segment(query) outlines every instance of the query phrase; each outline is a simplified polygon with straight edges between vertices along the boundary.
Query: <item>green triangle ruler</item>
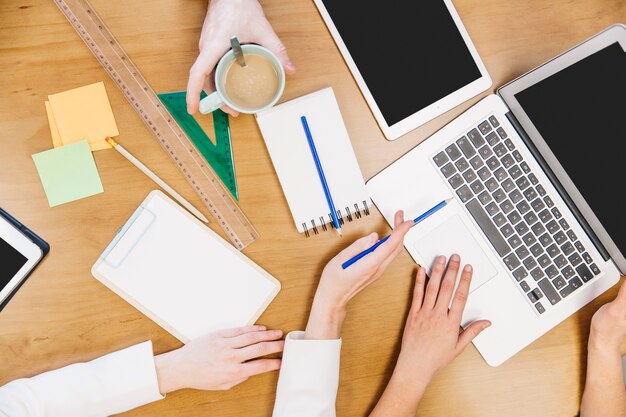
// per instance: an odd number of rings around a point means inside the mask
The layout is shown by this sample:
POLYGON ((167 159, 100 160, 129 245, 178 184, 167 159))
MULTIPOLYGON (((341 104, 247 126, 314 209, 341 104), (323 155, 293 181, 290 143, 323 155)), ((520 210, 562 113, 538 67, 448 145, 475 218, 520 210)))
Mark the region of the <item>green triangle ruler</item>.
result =
MULTIPOLYGON (((219 109, 212 113, 215 138, 215 145, 191 114, 187 114, 186 99, 186 91, 157 94, 160 99, 178 123, 187 134, 197 149, 203 156, 232 194, 234 198, 238 200, 238 194, 232 152, 230 128, 228 115, 219 109)), ((202 91, 201 99, 207 95, 202 91)))

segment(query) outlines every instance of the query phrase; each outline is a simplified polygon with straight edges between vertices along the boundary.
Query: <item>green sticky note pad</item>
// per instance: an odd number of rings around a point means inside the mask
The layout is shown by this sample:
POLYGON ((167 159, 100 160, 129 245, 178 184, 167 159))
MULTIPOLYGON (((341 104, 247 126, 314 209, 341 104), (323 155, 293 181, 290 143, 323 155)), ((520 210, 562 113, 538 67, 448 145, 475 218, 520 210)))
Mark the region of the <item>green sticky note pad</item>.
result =
POLYGON ((104 192, 98 171, 88 142, 85 140, 32 155, 50 206, 52 207, 104 192))

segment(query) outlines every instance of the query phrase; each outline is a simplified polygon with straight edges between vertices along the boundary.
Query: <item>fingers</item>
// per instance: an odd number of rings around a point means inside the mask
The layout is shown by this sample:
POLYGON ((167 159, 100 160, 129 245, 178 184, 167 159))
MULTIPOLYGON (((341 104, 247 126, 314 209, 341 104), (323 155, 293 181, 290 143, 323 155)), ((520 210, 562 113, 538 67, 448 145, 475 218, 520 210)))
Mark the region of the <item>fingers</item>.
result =
POLYGON ((401 211, 396 214, 394 222, 399 225, 394 230, 387 240, 378 247, 372 252, 368 254, 356 264, 355 269, 359 269, 364 273, 370 275, 374 275, 385 270, 388 266, 396 257, 402 249, 402 246, 404 237, 413 224, 412 221, 403 222, 399 220, 404 216, 401 211))
POLYGON ((446 260, 445 256, 438 256, 435 261, 434 265, 431 271, 430 277, 425 291, 424 300, 422 308, 431 309, 435 306, 443 273, 444 273, 446 260))
POLYGON ((461 319, 467 300, 469 294, 469 290, 473 274, 473 270, 471 265, 465 265, 462 272, 461 277, 454 296, 454 299, 450 308, 450 315, 456 320, 460 323, 461 319))
POLYGON ((188 81, 186 98, 187 104, 187 110, 189 114, 193 114, 198 111, 201 92, 206 82, 220 58, 224 55, 227 49, 212 47, 208 46, 203 48, 195 62, 191 67, 188 81))
POLYGON ((399 210, 395 213, 394 218, 394 229, 396 229, 401 226, 401 225, 404 221, 404 212, 403 210, 399 210))
MULTIPOLYGON (((402 249, 403 238, 413 225, 412 221, 403 222, 402 220, 404 215, 403 211, 398 211, 394 218, 394 223, 396 227, 386 242, 382 243, 375 251, 365 256, 355 264, 354 268, 360 268, 363 270, 384 270, 393 260, 402 249)), ((368 249, 378 242, 378 236, 375 232, 358 240, 338 254, 336 258, 339 263, 342 264, 362 252, 368 249)))
POLYGON ((457 342, 456 353, 458 355, 466 348, 473 339, 479 335, 482 331, 491 326, 491 322, 487 320, 482 320, 471 323, 460 335, 457 342))
POLYGON ((390 264, 394 261, 398 254, 402 251, 403 245, 402 244, 398 245, 397 245, 395 249, 389 254, 377 268, 377 272, 381 273, 385 271, 390 264))
MULTIPOLYGON (((401 249, 405 236, 414 224, 412 220, 402 222, 396 227, 394 229, 388 240, 382 244, 373 252, 364 258, 363 261, 378 265, 380 264, 391 255, 395 253, 394 258, 401 249)), ((399 216, 397 212, 395 216, 399 216)))
POLYGON ((215 332, 215 335, 222 337, 228 338, 232 338, 246 333, 252 332, 265 331, 267 327, 260 325, 251 325, 235 328, 226 329, 215 332))
POLYGON ((241 361, 246 361, 268 355, 276 353, 282 352, 284 347, 284 340, 277 340, 279 341, 263 342, 254 344, 238 349, 237 355, 243 360, 241 361))
POLYGON ((357 240, 338 254, 337 258, 341 264, 348 260, 374 245, 378 240, 378 233, 373 233, 357 240))
POLYGON ((187 106, 187 111, 189 114, 193 114, 197 112, 199 108, 200 95, 204 85, 206 77, 208 76, 204 71, 191 69, 193 70, 190 73, 187 88, 186 98, 187 106))
POLYGON ((220 109, 231 116, 236 117, 239 115, 239 112, 233 109, 230 106, 226 105, 225 105, 220 108, 220 109))
POLYGON ((280 369, 281 359, 261 359, 241 364, 236 373, 237 377, 242 376, 242 377, 234 381, 228 382, 221 387, 221 389, 227 390, 244 382, 251 376, 280 369))
POLYGON ((453 292, 460 265, 460 256, 454 253, 450 258, 445 274, 442 281, 438 297, 436 303, 436 308, 447 311, 453 292))
MULTIPOLYGON (((380 264, 376 270, 381 273, 386 270, 389 265, 394 261, 398 254, 402 251, 403 245, 403 238, 395 247, 380 264)), ((404 222, 404 212, 400 210, 396 213, 394 221, 394 230, 401 227, 404 222)), ((373 263, 378 262, 374 258, 373 263)))
POLYGON ((240 348, 248 346, 254 344, 262 342, 273 341, 281 338, 283 334, 281 330, 270 330, 268 331, 254 331, 245 333, 232 338, 229 341, 229 345, 236 348, 240 348))
POLYGON ((417 313, 421 309, 424 296, 424 287, 426 279, 426 273, 424 268, 420 267, 417 272, 416 276, 415 285, 413 292, 413 296, 411 310, 413 313, 417 313))
POLYGON ((269 23, 269 22, 266 23, 258 36, 258 43, 272 51, 279 59, 286 73, 291 74, 296 73, 296 68, 289 58, 286 47, 278 37, 269 23))
POLYGON ((260 359, 252 361, 243 364, 244 371, 244 375, 251 376, 276 370, 280 368, 281 363, 281 359, 260 359))
MULTIPOLYGON (((404 221, 404 212, 401 210, 395 213, 394 220, 394 229, 388 240, 380 247, 388 246, 391 248, 390 252, 394 248, 403 243, 404 236, 405 236, 414 224, 415 223, 411 220, 404 221)), ((380 253, 383 251, 377 251, 380 253)))

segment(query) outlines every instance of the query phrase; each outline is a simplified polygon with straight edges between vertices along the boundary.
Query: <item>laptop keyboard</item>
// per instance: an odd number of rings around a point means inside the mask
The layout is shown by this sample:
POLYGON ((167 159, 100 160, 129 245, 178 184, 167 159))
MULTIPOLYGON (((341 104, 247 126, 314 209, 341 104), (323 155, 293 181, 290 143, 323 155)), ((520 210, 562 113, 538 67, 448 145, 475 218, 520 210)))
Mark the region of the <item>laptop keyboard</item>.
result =
POLYGON ((447 180, 457 199, 465 206, 510 272, 518 287, 538 314, 542 314, 600 274, 600 270, 567 222, 544 187, 524 159, 496 117, 492 115, 462 137, 447 146, 433 157, 433 162, 447 180))

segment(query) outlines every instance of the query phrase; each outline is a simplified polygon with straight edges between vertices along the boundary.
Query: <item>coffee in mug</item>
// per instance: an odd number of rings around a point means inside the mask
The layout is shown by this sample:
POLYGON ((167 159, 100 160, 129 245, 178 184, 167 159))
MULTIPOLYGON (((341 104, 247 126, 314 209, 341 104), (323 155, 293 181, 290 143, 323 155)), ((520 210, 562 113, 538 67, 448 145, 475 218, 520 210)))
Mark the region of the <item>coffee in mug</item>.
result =
POLYGON ((242 67, 236 60, 231 63, 226 73, 224 87, 224 91, 230 100, 239 107, 255 109, 264 107, 274 99, 279 87, 279 80, 278 75, 274 67, 270 61, 260 55, 254 54, 249 54, 245 56, 246 66, 242 67))
POLYGON ((228 51, 220 60, 216 68, 214 77, 216 90, 200 101, 199 109, 202 114, 207 114, 225 105, 241 113, 254 114, 271 108, 279 99, 284 91, 285 83, 285 72, 278 57, 266 48, 253 44, 241 45, 246 65, 242 68, 235 59, 233 50, 228 51))

